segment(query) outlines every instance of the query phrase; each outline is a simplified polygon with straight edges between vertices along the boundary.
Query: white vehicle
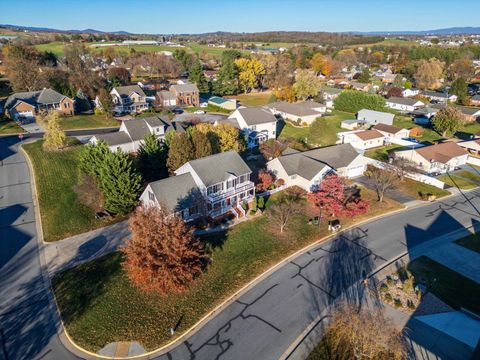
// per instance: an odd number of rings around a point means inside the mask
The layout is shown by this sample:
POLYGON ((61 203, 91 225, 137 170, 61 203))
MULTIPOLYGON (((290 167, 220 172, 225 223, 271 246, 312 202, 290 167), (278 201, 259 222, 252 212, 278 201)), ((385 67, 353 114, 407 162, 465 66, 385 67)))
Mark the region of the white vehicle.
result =
POLYGON ((200 102, 200 107, 203 108, 208 107, 208 103, 206 102, 202 102, 201 104, 200 102))
POLYGON ((194 111, 194 114, 203 114, 207 113, 203 110, 198 110, 194 111))

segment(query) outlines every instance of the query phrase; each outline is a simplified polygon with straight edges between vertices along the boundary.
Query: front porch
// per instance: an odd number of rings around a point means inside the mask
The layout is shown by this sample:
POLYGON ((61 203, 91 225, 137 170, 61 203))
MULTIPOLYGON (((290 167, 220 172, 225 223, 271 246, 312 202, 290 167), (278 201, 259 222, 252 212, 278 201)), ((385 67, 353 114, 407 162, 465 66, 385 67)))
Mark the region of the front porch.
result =
POLYGON ((252 182, 248 182, 248 184, 214 197, 208 195, 207 204, 207 213, 212 219, 226 214, 230 212, 237 218, 246 216, 245 210, 243 209, 242 204, 250 202, 255 196, 255 190, 252 182))

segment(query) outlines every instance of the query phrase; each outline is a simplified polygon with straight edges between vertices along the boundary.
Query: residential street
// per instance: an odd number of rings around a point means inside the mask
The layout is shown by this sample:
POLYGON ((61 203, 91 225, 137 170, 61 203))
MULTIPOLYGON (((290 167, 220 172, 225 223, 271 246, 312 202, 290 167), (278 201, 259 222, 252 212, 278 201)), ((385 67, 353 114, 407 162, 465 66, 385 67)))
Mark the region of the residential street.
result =
MULTIPOLYGON (((229 359, 278 359, 312 322, 339 296, 355 300, 362 298, 365 288, 359 281, 380 266, 419 245, 427 247, 426 242, 458 229, 478 224, 480 216, 480 190, 476 190, 424 206, 418 207, 365 224, 347 232, 300 255, 276 271, 245 293, 177 347, 166 353, 158 354, 158 359, 229 359)), ((68 352, 61 343, 58 334, 61 330, 61 324, 56 314, 52 297, 42 278, 39 247, 37 239, 28 168, 22 154, 18 152, 18 139, 14 137, 0 138, 0 159, 4 160, 0 172, 0 360, 33 359, 76 359, 74 355, 68 352)), ((173 325, 180 319, 172 319, 173 325)))

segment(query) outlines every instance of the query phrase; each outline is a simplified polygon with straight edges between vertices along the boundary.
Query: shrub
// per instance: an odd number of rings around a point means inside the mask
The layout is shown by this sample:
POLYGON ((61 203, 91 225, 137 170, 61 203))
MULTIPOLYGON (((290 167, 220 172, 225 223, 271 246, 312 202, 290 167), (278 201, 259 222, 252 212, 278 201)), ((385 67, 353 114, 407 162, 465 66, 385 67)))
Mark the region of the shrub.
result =
POLYGON ((380 292, 386 293, 387 292, 389 288, 388 285, 387 286, 384 282, 380 287, 380 292))
POLYGON ((397 298, 394 301, 394 306, 397 308, 403 307, 401 306, 403 305, 401 299, 397 298))
POLYGON ((387 302, 391 302, 392 300, 392 295, 390 293, 386 293, 384 296, 384 298, 387 302))
POLYGON ((265 205, 265 201, 264 197, 259 197, 257 201, 257 207, 260 209, 264 209, 265 205))

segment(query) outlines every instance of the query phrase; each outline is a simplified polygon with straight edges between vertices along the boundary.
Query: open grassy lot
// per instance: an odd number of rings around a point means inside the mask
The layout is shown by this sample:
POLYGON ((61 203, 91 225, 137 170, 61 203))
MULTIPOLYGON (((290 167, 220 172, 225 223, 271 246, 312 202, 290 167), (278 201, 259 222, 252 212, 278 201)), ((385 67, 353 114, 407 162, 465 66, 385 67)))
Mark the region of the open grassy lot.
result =
POLYGON ((480 185, 480 182, 472 180, 470 180, 470 176, 477 176, 480 180, 480 176, 474 174, 467 171, 462 171, 452 174, 446 174, 437 178, 450 186, 455 187, 465 190, 472 189, 480 185), (465 174, 468 177, 464 177, 465 174))
POLYGON ((476 313, 480 313, 480 285, 473 281, 426 257, 422 256, 409 264, 408 269, 414 276, 416 283, 421 282, 426 284, 428 290, 445 302, 456 309, 463 307, 476 313))
POLYGON ((476 252, 480 253, 480 239, 478 234, 473 234, 456 241, 456 243, 469 249, 476 252))
POLYGON ((442 136, 436 132, 431 128, 427 127, 423 127, 414 123, 412 117, 408 116, 400 115, 396 115, 394 119, 393 125, 399 127, 407 129, 411 129, 415 127, 420 127, 424 130, 422 136, 417 137, 418 141, 432 142, 438 141, 442 139, 442 136))
POLYGON ((364 155, 373 159, 385 162, 387 162, 389 158, 389 154, 394 151, 402 148, 402 146, 400 145, 392 144, 394 145, 383 146, 379 148, 372 149, 366 150, 364 155))
POLYGON ((61 118, 61 128, 65 130, 86 129, 100 128, 107 127, 117 127, 121 124, 119 121, 113 118, 108 118, 102 115, 76 115, 72 116, 66 116, 61 118))
MULTIPOLYGON (((125 340, 137 340, 148 349, 153 349, 172 339, 168 329, 177 325, 177 336, 182 333, 233 292, 283 258, 328 233, 324 221, 320 227, 308 225, 306 213, 294 217, 287 227, 286 233, 280 235, 277 230, 278 224, 264 215, 240 224, 230 229, 228 233, 202 238, 212 249, 212 262, 206 272, 184 294, 161 297, 141 293, 131 285, 121 266, 122 256, 117 253, 71 269, 55 277, 53 283, 54 291, 68 332, 75 342, 89 350, 96 351, 109 342, 125 340)), ((388 199, 383 203, 372 205, 370 213, 358 218, 341 220, 344 227, 367 217, 382 214, 401 207, 398 203, 388 199)), ((374 201, 375 193, 362 188, 361 192, 364 197, 374 201)), ((275 194, 268 202, 275 201, 275 194)))
POLYGON ((23 146, 29 157, 34 168, 36 186, 40 209, 44 237, 44 241, 55 241, 100 227, 108 224, 108 220, 96 220, 94 211, 78 202, 74 188, 79 182, 79 157, 82 146, 72 139, 71 146, 64 150, 53 152, 47 152, 42 149, 42 140, 27 144, 23 146))
POLYGON ((16 134, 25 132, 24 131, 24 130, 13 121, 9 119, 3 118, 1 119, 0 120, 0 135, 16 134))
POLYGON ((263 106, 269 103, 273 102, 272 92, 267 91, 265 92, 254 92, 245 94, 245 93, 232 96, 225 96, 225 98, 232 98, 236 99, 241 105, 250 107, 251 106, 263 106))
POLYGON ((400 184, 398 190, 411 196, 419 200, 424 200, 424 195, 434 195, 438 199, 446 196, 451 193, 446 190, 437 188, 437 187, 410 179, 405 178, 400 184))
POLYGON ((337 133, 343 131, 348 131, 341 128, 340 125, 343 120, 354 119, 355 115, 351 113, 338 111, 334 110, 331 115, 320 117, 309 126, 307 127, 298 127, 294 126, 287 121, 280 134, 280 138, 289 138, 304 142, 311 147, 333 145, 338 140, 337 133))

